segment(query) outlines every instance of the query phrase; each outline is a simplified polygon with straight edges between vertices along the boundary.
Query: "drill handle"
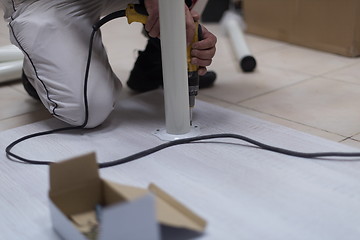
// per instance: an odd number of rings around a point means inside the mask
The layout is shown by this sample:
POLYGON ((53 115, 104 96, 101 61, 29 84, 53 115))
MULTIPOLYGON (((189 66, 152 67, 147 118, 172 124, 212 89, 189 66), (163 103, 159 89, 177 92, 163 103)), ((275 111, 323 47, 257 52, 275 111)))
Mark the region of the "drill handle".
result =
POLYGON ((147 20, 149 15, 144 5, 138 4, 129 4, 127 8, 126 9, 126 16, 128 20, 129 25, 130 24, 134 22, 139 22, 143 24, 146 24, 147 20))
POLYGON ((202 27, 198 22, 195 22, 195 26, 196 28, 194 37, 192 42, 187 48, 187 56, 188 72, 193 72, 198 70, 199 66, 195 65, 191 63, 191 58, 192 44, 199 41, 203 40, 202 27))

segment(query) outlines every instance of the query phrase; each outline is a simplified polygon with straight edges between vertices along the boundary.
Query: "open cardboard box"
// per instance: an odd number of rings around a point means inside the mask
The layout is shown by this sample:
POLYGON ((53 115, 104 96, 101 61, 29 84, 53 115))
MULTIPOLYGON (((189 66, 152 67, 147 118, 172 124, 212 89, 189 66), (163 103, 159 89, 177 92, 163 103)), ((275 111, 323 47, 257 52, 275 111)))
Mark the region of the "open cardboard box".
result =
POLYGON ((199 234, 203 232, 207 222, 166 193, 153 184, 149 185, 148 189, 144 189, 115 183, 100 178, 95 153, 82 156, 50 165, 50 189, 49 193, 51 217, 55 231, 64 239, 69 240, 83 240, 90 239, 80 232, 79 227, 76 223, 70 220, 80 216, 85 218, 90 217, 85 221, 91 221, 91 216, 94 216, 95 210, 99 204, 103 206, 100 216, 99 232, 97 239, 101 240, 122 239, 144 239, 149 240, 161 239, 160 226, 164 226, 172 228, 181 229, 199 234))

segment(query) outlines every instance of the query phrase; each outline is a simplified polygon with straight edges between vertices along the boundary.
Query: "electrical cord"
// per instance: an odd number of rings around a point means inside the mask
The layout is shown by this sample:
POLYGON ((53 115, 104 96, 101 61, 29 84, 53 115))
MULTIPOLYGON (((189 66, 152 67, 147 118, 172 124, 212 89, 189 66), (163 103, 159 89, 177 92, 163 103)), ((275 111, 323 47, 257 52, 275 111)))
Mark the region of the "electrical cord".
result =
MULTIPOLYGON (((214 134, 176 140, 165 143, 143 151, 134 154, 114 161, 99 163, 99 168, 106 168, 130 162, 144 157, 169 147, 185 144, 193 143, 211 139, 230 138, 244 141, 259 147, 261 149, 296 157, 307 158, 314 158, 312 159, 327 157, 342 157, 349 158, 360 157, 360 152, 321 152, 307 153, 294 151, 265 144, 244 136, 236 134, 225 133, 223 134, 214 134)), ((27 163, 37 165, 50 165, 53 161, 47 161, 33 160, 22 157, 10 151, 18 144, 32 138, 73 130, 84 129, 88 122, 89 113, 88 104, 87 91, 89 71, 91 62, 93 44, 94 36, 101 26, 114 19, 125 16, 125 12, 121 10, 108 15, 101 19, 95 24, 93 26, 93 30, 91 34, 89 46, 88 56, 85 73, 84 82, 84 100, 85 116, 83 124, 79 126, 61 128, 27 135, 16 140, 7 146, 5 150, 8 159, 12 160, 14 159, 24 163, 27 163)))
MULTIPOLYGON (((261 149, 270 151, 282 154, 296 157, 307 158, 335 157, 360 157, 360 152, 319 152, 311 153, 299 152, 277 147, 271 146, 241 135, 237 134, 224 133, 222 134, 216 134, 204 135, 195 137, 176 140, 165 143, 157 146, 129 156, 121 159, 109 162, 101 163, 99 164, 99 168, 104 168, 118 165, 133 161, 138 159, 149 155, 159 151, 173 146, 197 142, 210 139, 229 138, 240 140, 247 142, 259 147, 261 149)), ((207 142, 201 142, 204 143, 209 143, 207 142)))

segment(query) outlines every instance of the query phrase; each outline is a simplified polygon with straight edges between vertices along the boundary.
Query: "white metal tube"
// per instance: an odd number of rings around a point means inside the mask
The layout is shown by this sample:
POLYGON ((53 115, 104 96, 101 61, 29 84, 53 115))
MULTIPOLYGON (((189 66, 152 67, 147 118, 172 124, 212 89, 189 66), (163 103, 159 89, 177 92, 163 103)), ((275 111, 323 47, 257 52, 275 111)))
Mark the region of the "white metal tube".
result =
POLYGON ((246 41, 242 30, 237 20, 230 18, 224 22, 227 32, 228 33, 233 45, 237 59, 240 60, 244 57, 247 56, 251 55, 250 51, 246 43, 246 41))
POLYGON ((23 60, 17 60, 19 61, 15 61, 0 63, 0 82, 8 81, 11 80, 20 79, 22 74, 23 60))
POLYGON ((240 15, 231 11, 226 11, 221 21, 226 33, 228 34, 233 46, 235 54, 241 68, 245 72, 253 72, 256 67, 256 60, 251 54, 250 50, 247 45, 243 32, 243 30, 240 24, 242 21, 240 15))
POLYGON ((186 30, 185 23, 184 0, 159 0, 160 22, 161 42, 163 71, 164 91, 165 107, 166 131, 168 134, 179 135, 185 134, 190 132, 189 94, 188 91, 187 68, 186 57, 186 30))

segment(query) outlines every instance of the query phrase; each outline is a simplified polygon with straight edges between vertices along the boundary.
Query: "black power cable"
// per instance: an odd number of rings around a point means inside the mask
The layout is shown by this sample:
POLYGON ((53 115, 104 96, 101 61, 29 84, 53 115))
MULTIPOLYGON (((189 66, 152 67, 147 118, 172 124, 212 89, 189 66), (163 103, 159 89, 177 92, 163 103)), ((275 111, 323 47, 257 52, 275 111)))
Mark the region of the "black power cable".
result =
MULTIPOLYGON (((157 146, 129 156, 121 159, 109 162, 101 163, 99 164, 99 168, 104 168, 122 164, 132 161, 136 160, 159 151, 173 146, 197 142, 210 139, 229 138, 240 140, 247 142, 259 147, 261 149, 270 151, 282 154, 296 157, 307 158, 335 157, 360 157, 360 152, 323 152, 307 153, 294 151, 265 144, 247 137, 241 135, 235 134, 226 133, 222 134, 218 134, 204 135, 196 137, 181 139, 168 142, 157 146)), ((207 143, 206 141, 202 143, 207 143)))
MULTIPOLYGON (((356 157, 360 157, 360 152, 323 152, 307 153, 294 151, 277 147, 271 146, 241 135, 224 133, 225 134, 220 134, 204 135, 196 137, 176 140, 165 143, 157 146, 120 159, 103 163, 99 163, 99 168, 104 168, 122 164, 141 158, 167 148, 178 145, 198 142, 204 140, 224 138, 230 138, 244 141, 252 144, 262 149, 296 157, 307 158, 339 157, 351 158, 356 157)), ((27 135, 13 142, 6 147, 6 156, 11 160, 12 158, 24 163, 39 165, 48 165, 54 163, 51 161, 43 161, 27 159, 11 152, 12 148, 18 144, 26 140, 41 136, 48 135, 71 130, 84 129, 88 122, 88 118, 89 114, 87 94, 88 79, 92 53, 93 40, 96 33, 99 28, 106 23, 116 18, 125 16, 125 11, 121 10, 108 15, 100 20, 93 26, 93 30, 90 39, 88 56, 84 80, 84 98, 85 116, 84 123, 80 126, 61 128, 27 135)))

